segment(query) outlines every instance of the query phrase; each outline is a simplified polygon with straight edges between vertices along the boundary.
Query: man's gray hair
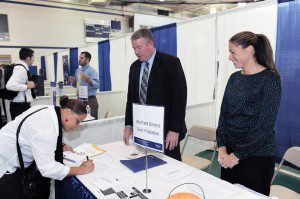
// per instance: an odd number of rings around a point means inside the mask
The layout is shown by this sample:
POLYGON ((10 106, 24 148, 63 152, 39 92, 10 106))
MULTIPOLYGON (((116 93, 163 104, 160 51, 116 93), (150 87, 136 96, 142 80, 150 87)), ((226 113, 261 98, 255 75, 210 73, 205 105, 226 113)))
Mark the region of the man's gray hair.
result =
POLYGON ((145 40, 152 41, 153 43, 154 39, 152 32, 150 30, 143 28, 141 29, 140 29, 134 32, 132 36, 131 37, 131 41, 136 40, 142 38, 147 39, 145 40))

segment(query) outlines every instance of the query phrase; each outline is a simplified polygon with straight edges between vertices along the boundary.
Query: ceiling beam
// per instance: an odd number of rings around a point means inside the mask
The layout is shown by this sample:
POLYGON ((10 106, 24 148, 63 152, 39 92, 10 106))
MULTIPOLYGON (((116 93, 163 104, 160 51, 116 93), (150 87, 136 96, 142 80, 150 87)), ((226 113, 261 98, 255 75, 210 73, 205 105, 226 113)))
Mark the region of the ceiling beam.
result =
POLYGON ((131 3, 150 4, 170 5, 193 5, 218 4, 235 4, 241 2, 255 2, 255 0, 176 0, 170 1, 144 0, 110 0, 116 2, 121 2, 126 4, 131 3))
POLYGON ((190 11, 192 9, 197 9, 202 7, 206 5, 207 4, 204 4, 200 5, 183 5, 179 6, 172 10, 172 13, 176 14, 177 13, 185 11, 190 11))

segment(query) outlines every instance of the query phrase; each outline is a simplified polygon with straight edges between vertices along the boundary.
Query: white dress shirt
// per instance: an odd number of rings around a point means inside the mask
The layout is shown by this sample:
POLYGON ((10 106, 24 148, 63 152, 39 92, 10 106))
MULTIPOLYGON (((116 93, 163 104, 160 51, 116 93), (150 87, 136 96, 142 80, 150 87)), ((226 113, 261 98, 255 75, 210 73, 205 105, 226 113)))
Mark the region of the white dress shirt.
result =
POLYGON ((16 64, 20 64, 24 65, 26 69, 25 71, 24 67, 23 66, 19 66, 19 65, 14 67, 12 76, 11 76, 6 85, 6 88, 9 90, 13 91, 17 91, 19 92, 17 96, 11 101, 15 102, 25 102, 25 95, 23 94, 26 94, 26 98, 27 102, 32 102, 33 100, 33 98, 31 94, 31 89, 27 89, 27 85, 26 84, 28 80, 27 72, 26 70, 29 70, 29 68, 27 64, 23 61, 21 60, 15 63, 16 64))
POLYGON ((45 177, 61 180, 69 173, 70 167, 64 165, 55 161, 55 153, 59 132, 58 121, 54 106, 37 105, 24 112, 18 117, 16 119, 9 123, 0 130, 0 179, 6 172, 13 173, 20 166, 16 146, 16 132, 21 120, 31 113, 43 107, 48 107, 28 117, 22 125, 19 136, 19 142, 25 167, 26 168, 35 160, 37 166, 42 175, 45 177))

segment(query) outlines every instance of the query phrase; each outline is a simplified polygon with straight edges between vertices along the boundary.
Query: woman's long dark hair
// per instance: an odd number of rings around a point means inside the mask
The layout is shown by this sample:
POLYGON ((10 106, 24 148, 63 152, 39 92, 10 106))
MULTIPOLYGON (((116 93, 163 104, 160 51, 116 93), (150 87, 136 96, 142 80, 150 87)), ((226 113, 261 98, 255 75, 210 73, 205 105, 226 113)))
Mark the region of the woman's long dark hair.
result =
POLYGON ((86 105, 82 102, 80 100, 74 99, 69 99, 68 96, 67 96, 63 95, 65 96, 61 96, 60 101, 61 108, 66 108, 71 109, 74 113, 79 115, 82 114, 87 114, 86 107, 86 105))
POLYGON ((230 38, 229 42, 236 44, 234 45, 239 45, 243 47, 243 48, 247 48, 249 45, 253 46, 254 50, 255 51, 254 56, 257 62, 261 65, 273 71, 279 76, 280 76, 280 74, 275 64, 273 57, 273 51, 268 38, 265 35, 261 34, 256 34, 252 32, 248 31, 244 31, 236 34, 230 38))

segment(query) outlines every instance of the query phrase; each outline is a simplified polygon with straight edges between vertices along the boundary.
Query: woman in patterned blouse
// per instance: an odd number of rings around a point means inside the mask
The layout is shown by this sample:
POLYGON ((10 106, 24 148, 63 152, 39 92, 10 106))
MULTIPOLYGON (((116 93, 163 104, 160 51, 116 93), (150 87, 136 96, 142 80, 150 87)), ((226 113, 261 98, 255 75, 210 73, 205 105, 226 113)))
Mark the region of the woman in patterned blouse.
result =
POLYGON ((265 195, 269 195, 271 179, 274 173, 276 148, 275 145, 275 135, 274 128, 277 115, 279 109, 281 94, 281 82, 280 75, 276 67, 274 62, 272 49, 268 39, 265 35, 245 31, 235 34, 229 41, 229 58, 237 69, 241 69, 231 75, 228 81, 223 98, 217 131, 217 141, 219 149, 219 153, 218 160, 221 166, 221 178, 231 183, 238 183, 265 195))

